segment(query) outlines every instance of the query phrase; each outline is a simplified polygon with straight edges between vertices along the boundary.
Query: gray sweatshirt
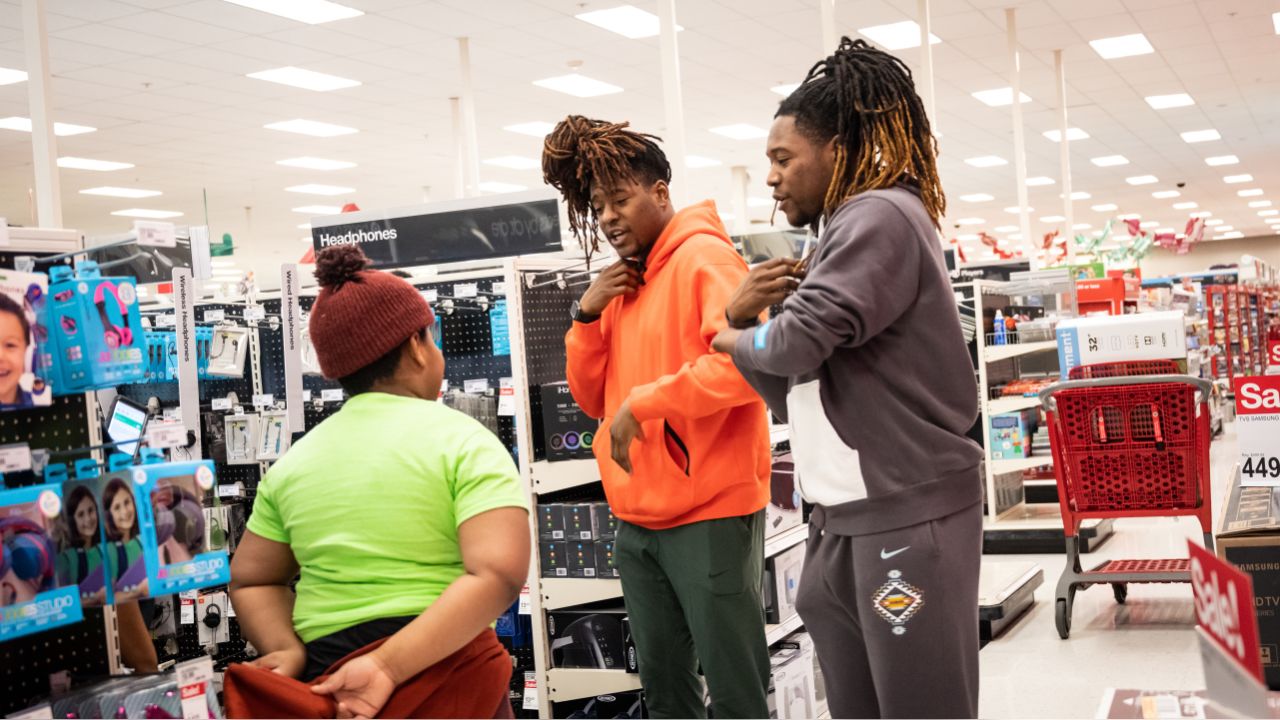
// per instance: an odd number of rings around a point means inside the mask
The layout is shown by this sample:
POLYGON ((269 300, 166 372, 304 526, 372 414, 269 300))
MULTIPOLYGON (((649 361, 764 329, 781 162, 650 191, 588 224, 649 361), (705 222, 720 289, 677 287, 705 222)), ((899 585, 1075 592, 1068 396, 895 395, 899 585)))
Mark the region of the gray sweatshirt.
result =
POLYGON ((883 532, 943 517, 982 501, 982 483, 977 469, 983 450, 965 436, 977 416, 977 388, 937 235, 915 188, 902 184, 893 188, 861 193, 838 208, 829 220, 796 293, 785 301, 783 313, 740 337, 733 354, 736 365, 779 417, 788 421, 801 496, 826 508, 828 530, 849 536, 883 532))

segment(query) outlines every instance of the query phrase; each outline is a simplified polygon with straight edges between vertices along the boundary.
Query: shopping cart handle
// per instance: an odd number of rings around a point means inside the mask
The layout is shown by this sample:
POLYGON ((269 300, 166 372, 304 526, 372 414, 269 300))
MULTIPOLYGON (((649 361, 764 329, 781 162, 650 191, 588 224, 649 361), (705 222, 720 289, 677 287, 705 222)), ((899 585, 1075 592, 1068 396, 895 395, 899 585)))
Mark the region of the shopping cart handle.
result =
POLYGON ((1187 375, 1164 374, 1166 375, 1146 375, 1080 379, 1057 382, 1041 390, 1039 396, 1042 405, 1047 411, 1056 412, 1056 402, 1053 396, 1059 391, 1072 389, 1093 388, 1111 386, 1140 385, 1162 383, 1181 383, 1191 385, 1201 392, 1203 400, 1207 401, 1212 392, 1213 383, 1207 380, 1187 375))

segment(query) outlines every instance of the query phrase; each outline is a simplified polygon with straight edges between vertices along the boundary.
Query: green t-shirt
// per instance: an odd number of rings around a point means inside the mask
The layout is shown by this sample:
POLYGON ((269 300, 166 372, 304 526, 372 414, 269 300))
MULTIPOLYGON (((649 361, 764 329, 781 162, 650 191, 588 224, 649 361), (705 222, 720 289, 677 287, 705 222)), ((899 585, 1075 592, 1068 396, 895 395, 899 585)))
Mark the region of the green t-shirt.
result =
POLYGON ((471 517, 502 507, 529 507, 510 453, 492 433, 474 419, 439 403, 380 393, 364 393, 350 398, 341 410, 309 432, 278 461, 260 482, 247 529, 264 538, 289 545, 301 568, 293 617, 295 630, 305 643, 373 619, 421 614, 464 571, 456 528, 471 517))

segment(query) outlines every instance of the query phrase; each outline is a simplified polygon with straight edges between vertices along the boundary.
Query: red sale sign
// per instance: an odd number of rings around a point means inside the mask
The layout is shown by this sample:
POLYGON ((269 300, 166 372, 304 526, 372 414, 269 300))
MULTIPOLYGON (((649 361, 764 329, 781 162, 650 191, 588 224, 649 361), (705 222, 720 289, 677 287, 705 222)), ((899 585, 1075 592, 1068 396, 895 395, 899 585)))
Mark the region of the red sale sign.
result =
POLYGON ((1233 381, 1233 388, 1236 398, 1236 409, 1237 415, 1256 415, 1280 413, 1280 376, 1262 376, 1236 377, 1233 381))
POLYGON ((1263 681, 1260 647, 1251 577, 1193 542, 1188 541, 1193 594, 1198 624, 1228 656, 1259 681, 1263 681))
POLYGON ((1237 434, 1239 442, 1241 484, 1247 486, 1267 486, 1280 487, 1280 375, 1237 377, 1233 382, 1237 419, 1237 434))
POLYGON ((1270 339, 1268 342, 1268 363, 1269 367, 1280 367, 1280 339, 1270 339))

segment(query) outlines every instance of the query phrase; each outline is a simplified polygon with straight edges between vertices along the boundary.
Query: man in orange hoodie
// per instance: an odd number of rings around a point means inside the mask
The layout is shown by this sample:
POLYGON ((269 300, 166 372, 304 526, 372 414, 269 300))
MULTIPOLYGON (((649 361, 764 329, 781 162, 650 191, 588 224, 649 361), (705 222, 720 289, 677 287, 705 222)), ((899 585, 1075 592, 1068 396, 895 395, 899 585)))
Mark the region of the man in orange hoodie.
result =
POLYGON ((608 501, 621 523, 614 548, 651 716, 705 718, 698 668, 703 669, 716 718, 767 717, 766 694, 769 666, 761 603, 764 515, 771 464, 766 407, 726 356, 711 352, 710 342, 726 324, 723 307, 748 272, 709 200, 677 212, 669 195, 670 165, 653 137, 631 131, 626 126, 570 115, 547 137, 543 158, 544 179, 565 196, 571 227, 584 246, 595 250, 601 230, 621 260, 603 271, 572 309, 574 324, 566 337, 567 375, 571 391, 585 414, 603 419, 593 445, 608 501))

